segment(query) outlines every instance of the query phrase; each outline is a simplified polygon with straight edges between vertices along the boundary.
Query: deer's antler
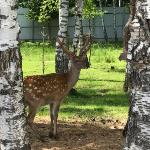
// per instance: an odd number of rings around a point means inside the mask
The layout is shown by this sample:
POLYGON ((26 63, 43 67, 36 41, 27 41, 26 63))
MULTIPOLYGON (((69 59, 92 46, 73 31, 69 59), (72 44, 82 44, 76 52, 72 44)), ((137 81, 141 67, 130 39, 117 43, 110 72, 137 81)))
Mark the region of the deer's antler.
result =
POLYGON ((62 41, 58 38, 60 37, 57 38, 57 42, 59 45, 57 47, 61 48, 65 54, 67 54, 69 58, 71 58, 75 56, 75 53, 70 51, 69 50, 68 48, 64 46, 64 41, 63 43, 64 39, 62 41))
POLYGON ((86 39, 84 43, 84 45, 80 50, 80 51, 79 55, 82 56, 86 55, 87 51, 90 49, 91 43, 91 36, 90 35, 86 35, 86 39))

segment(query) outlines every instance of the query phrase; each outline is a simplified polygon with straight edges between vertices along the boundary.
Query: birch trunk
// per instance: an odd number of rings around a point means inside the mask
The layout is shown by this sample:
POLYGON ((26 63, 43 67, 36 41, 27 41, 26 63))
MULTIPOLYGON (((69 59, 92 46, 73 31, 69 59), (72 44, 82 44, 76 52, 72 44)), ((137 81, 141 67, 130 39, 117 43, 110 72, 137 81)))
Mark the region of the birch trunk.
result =
MULTIPOLYGON (((64 39, 65 41, 64 42, 66 43, 68 22, 68 18, 69 12, 68 14, 69 6, 69 0, 59 0, 59 26, 58 37, 63 40, 64 39)), ((66 55, 64 54, 62 49, 60 48, 56 48, 56 55, 55 60, 56 64, 55 68, 57 73, 63 73, 68 72, 68 59, 66 55)), ((56 45, 57 47, 57 42, 56 45)))
POLYGON ((116 22, 116 0, 113 0, 113 28, 114 30, 115 42, 119 41, 118 40, 117 35, 116 22))
POLYGON ((131 94, 130 99, 130 104, 128 121, 127 126, 127 132, 124 146, 124 150, 149 150, 150 148, 150 29, 149 25, 150 15, 150 4, 149 0, 131 0, 132 6, 135 11, 135 15, 132 18, 128 27, 129 27, 130 35, 128 42, 127 57, 127 62, 130 62, 130 65, 127 65, 127 69, 129 74, 131 88, 130 93, 131 94))
POLYGON ((0 0, 1 3, 0 8, 0 150, 29 150, 30 148, 28 141, 26 129, 26 121, 24 107, 23 99, 22 78, 21 59, 20 52, 18 46, 18 39, 19 29, 20 29, 16 21, 17 16, 16 7, 16 1, 14 0, 0 0))
MULTIPOLYGON (((105 24, 104 15, 105 15, 104 13, 101 17, 102 25, 104 37, 105 41, 108 42, 108 37, 105 24)), ((101 11, 103 11, 102 1, 100 0, 99 1, 99 6, 101 11)))
POLYGON ((75 15, 75 28, 73 42, 73 48, 74 52, 77 52, 77 48, 78 48, 80 42, 80 47, 84 46, 83 45, 83 33, 82 22, 83 8, 83 0, 76 0, 75 15))

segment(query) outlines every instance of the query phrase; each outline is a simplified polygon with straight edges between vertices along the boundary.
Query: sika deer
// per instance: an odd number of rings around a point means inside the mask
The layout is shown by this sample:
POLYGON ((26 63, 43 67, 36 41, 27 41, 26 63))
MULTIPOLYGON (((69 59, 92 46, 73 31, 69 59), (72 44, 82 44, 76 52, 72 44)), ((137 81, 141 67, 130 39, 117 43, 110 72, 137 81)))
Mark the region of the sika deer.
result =
POLYGON ((90 46, 90 38, 88 37, 85 42, 84 48, 80 49, 80 51, 79 56, 77 56, 66 48, 64 47, 62 42, 60 41, 64 39, 57 39, 57 45, 63 49, 63 50, 68 56, 71 61, 71 65, 70 69, 68 73, 60 74, 55 73, 44 75, 39 75, 29 76, 24 79, 24 95, 25 103, 29 106, 29 110, 28 121, 29 125, 32 125, 38 108, 41 106, 49 104, 50 106, 50 110, 51 124, 49 136, 52 137, 56 138, 57 132, 57 121, 58 113, 60 105, 64 98, 69 92, 72 88, 77 82, 79 78, 80 70, 85 67, 86 63, 85 61, 87 52, 90 46))

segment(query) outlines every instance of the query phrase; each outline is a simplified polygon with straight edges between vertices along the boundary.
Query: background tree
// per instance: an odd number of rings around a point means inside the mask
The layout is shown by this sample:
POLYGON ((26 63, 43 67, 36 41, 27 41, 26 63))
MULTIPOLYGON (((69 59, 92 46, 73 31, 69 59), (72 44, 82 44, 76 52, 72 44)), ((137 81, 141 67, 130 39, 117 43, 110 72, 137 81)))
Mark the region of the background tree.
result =
MULTIPOLYGON (((66 45, 68 25, 69 7, 69 0, 60 0, 59 3, 59 27, 58 36, 60 40, 62 39, 63 40, 64 38, 64 41, 62 41, 60 42, 64 42, 66 45)), ((57 73, 63 73, 68 72, 68 59, 66 55, 67 54, 64 54, 62 49, 59 47, 57 47, 57 41, 56 43, 56 55, 55 60, 56 66, 55 68, 57 73)))
MULTIPOLYGON (((43 24, 43 26, 47 26, 49 27, 50 22, 52 19, 57 17, 58 15, 59 14, 59 28, 58 36, 62 36, 64 38, 65 36, 65 41, 63 42, 67 43, 67 36, 68 18, 69 14, 72 15, 76 14, 75 13, 75 0, 71 0, 66 4, 62 2, 63 4, 62 6, 60 3, 60 7, 63 6, 61 7, 65 6, 66 7, 61 9, 66 12, 61 11, 59 8, 58 1, 59 0, 54 1, 48 0, 29 0, 31 1, 25 0, 19 0, 18 3, 19 6, 26 8, 28 8, 27 18, 34 20, 43 24), (59 11, 60 12, 58 14, 58 9, 59 11), (65 15, 65 16, 62 15, 66 14, 65 15)), ((57 49, 56 52, 57 53, 55 58, 56 62, 56 72, 62 73, 63 72, 67 72, 68 70, 68 61, 67 57, 63 53, 61 49, 57 49)), ((85 15, 87 16, 89 12, 92 14, 91 11, 95 13, 96 8, 94 4, 93 6, 94 1, 92 0, 85 0, 87 1, 87 5, 85 5, 86 14, 85 15), (90 9, 91 10, 87 11, 89 7, 90 9)), ((50 39, 50 31, 48 35, 49 39, 50 39)), ((76 20, 79 20, 77 18, 79 17, 76 17, 76 20)), ((75 25, 75 28, 79 28, 75 25)), ((77 23, 79 21, 75 22, 77 23)), ((76 31, 75 31, 76 33, 78 32, 76 31)), ((72 40, 75 41, 75 40, 76 39, 72 40)))
POLYGON ((83 28, 82 24, 83 16, 82 18, 83 14, 83 10, 84 2, 83 0, 76 0, 75 9, 75 27, 74 34, 73 43, 72 47, 73 45, 73 50, 76 54, 77 50, 78 46, 79 48, 79 43, 80 41, 80 46, 83 46, 83 28))
POLYGON ((28 19, 41 23, 42 25, 48 28, 48 39, 50 42, 51 37, 50 32, 50 27, 49 25, 51 20, 57 17, 58 17, 58 0, 29 0, 31 1, 25 0, 19 0, 18 3, 19 6, 24 8, 28 8, 28 11, 26 15, 28 19))
POLYGON ((22 78, 21 59, 20 52, 18 46, 18 34, 20 30, 19 26, 16 22, 17 15, 16 6, 16 1, 14 0, 9 1, 7 0, 1 0, 0 11, 0 66, 0 149, 3 150, 15 150, 20 149, 29 150, 30 148, 28 142, 27 134, 26 129, 26 121, 24 108, 23 97, 22 78))
POLYGON ((126 57, 127 62, 130 62, 130 65, 127 65, 128 74, 128 78, 130 78, 130 101, 129 114, 128 121, 126 129, 127 129, 126 139, 125 141, 124 150, 134 150, 132 149, 141 150, 146 150, 150 149, 150 131, 149 133, 150 125, 150 71, 150 51, 149 53, 150 45, 150 25, 149 27, 150 19, 150 7, 149 0, 131 0, 131 14, 128 23, 126 27, 129 30, 124 30, 128 32, 124 38, 127 38, 126 42, 124 43, 128 45, 124 52, 126 57))
POLYGON ((28 8, 28 11, 26 15, 29 19, 34 20, 40 23, 48 23, 51 19, 56 18, 57 15, 58 17, 58 0, 29 0, 31 1, 27 0, 19 0, 19 4, 18 4, 19 6, 24 8, 28 8))
POLYGON ((102 5, 102 0, 99 0, 99 5, 101 12, 102 10, 101 21, 103 30, 104 36, 105 41, 108 42, 108 37, 107 33, 106 28, 104 17, 105 10, 104 12, 102 5))
POLYGON ((84 3, 84 8, 83 12, 84 18, 88 19, 89 23, 88 21, 89 25, 89 31, 91 35, 92 33, 92 22, 94 17, 99 16, 103 14, 101 10, 99 9, 101 8, 97 8, 95 3, 94 0, 86 0, 84 3))

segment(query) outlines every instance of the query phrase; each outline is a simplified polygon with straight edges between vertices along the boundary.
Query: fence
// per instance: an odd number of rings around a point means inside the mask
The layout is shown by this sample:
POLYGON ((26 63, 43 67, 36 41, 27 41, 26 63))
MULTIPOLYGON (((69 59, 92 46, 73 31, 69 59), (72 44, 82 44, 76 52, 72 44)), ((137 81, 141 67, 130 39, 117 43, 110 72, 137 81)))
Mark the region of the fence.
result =
MULTIPOLYGON (((117 7, 116 6, 115 11, 113 7, 105 7, 102 9, 106 12, 105 13, 102 17, 100 16, 96 17, 93 19, 92 20, 92 26, 91 24, 92 31, 92 35, 93 35, 95 40, 98 41, 121 41, 122 39, 122 35, 124 26, 126 23, 129 16, 128 10, 124 7, 117 7)), ((24 8, 20 8, 18 11, 18 21, 20 25, 21 29, 20 39, 23 40, 28 40, 37 41, 42 39, 41 30, 42 32, 42 24, 40 24, 31 20, 28 20, 25 15, 27 11, 28 10, 24 8)), ((52 20, 47 27, 50 37, 51 40, 55 39, 58 31, 58 18, 52 20)), ((73 38, 74 30, 74 17, 69 17, 68 34, 71 39, 73 38)), ((89 31, 89 24, 87 19, 84 19, 83 22, 83 29, 84 33, 90 32, 89 31)))

